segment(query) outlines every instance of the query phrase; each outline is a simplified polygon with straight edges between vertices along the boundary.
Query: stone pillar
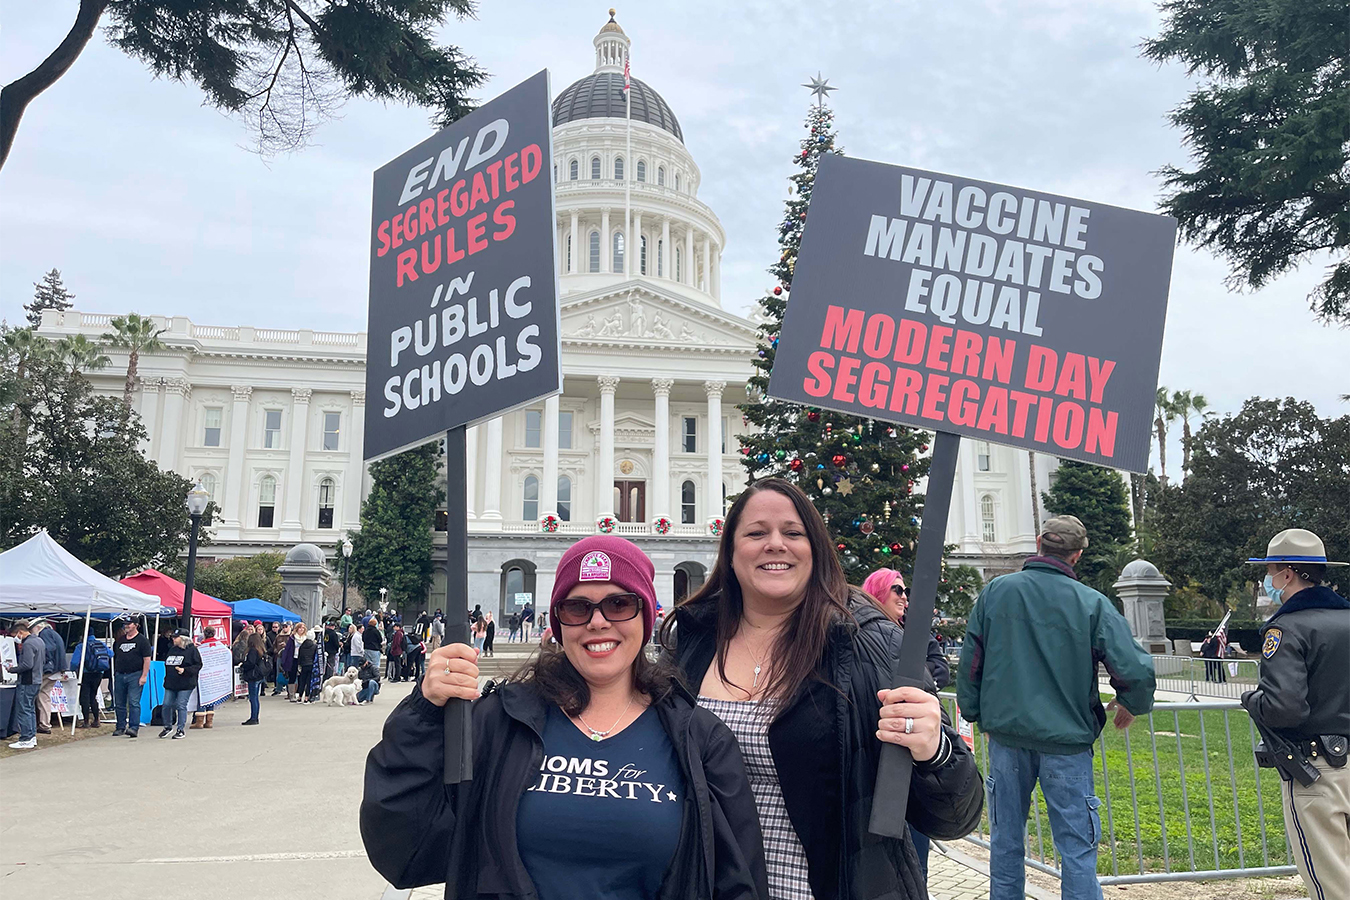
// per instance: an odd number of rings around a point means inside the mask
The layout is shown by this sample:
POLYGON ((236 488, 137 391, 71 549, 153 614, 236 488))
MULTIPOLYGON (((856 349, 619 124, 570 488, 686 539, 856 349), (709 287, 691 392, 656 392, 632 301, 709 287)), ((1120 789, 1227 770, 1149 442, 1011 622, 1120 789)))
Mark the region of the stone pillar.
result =
POLYGON ((477 490, 477 462, 480 432, 478 425, 468 427, 466 434, 466 515, 469 520, 475 519, 475 505, 477 490))
POLYGON ((483 469, 484 493, 483 509, 479 520, 500 523, 503 518, 501 509, 503 437, 503 418, 498 416, 489 420, 486 426, 487 434, 487 445, 483 469))
POLYGON ((602 211, 600 233, 601 249, 601 273, 611 273, 612 269, 611 242, 609 209, 605 207, 602 211))
POLYGON ((703 291, 711 293, 711 253, 710 248, 711 240, 705 235, 702 244, 702 259, 703 281, 699 286, 703 291))
POLYGON ((721 399, 726 385, 725 381, 708 381, 703 384, 707 395, 707 414, 708 418, 707 439, 707 485, 705 491, 706 518, 722 516, 723 489, 721 439, 722 432, 721 399))
POLYGON ((1161 655, 1170 653, 1165 628, 1164 601, 1172 585, 1151 562, 1140 559, 1128 563, 1113 586, 1123 603, 1125 617, 1129 623, 1133 636, 1151 654, 1161 655))
POLYGON ((182 426, 184 415, 185 401, 191 396, 191 386, 185 378, 171 378, 163 380, 166 393, 164 408, 164 415, 161 424, 157 462, 162 470, 176 471, 178 465, 180 445, 182 441, 182 426))
POLYGON ((559 459, 559 397, 555 395, 546 399, 543 414, 543 463, 540 490, 540 502, 539 509, 541 514, 557 513, 558 465, 559 459))
POLYGON ((305 455, 308 449, 307 439, 309 419, 309 404, 313 389, 305 388, 292 388, 293 400, 285 491, 285 504, 280 536, 282 540, 298 540, 303 529, 302 506, 305 455))
POLYGON ((963 522, 962 549, 972 553, 979 550, 982 534, 979 504, 976 494, 974 479, 976 470, 973 440, 965 440, 960 442, 958 483, 962 485, 962 516, 963 522))
POLYGON ((686 225, 685 232, 685 243, 684 258, 685 270, 683 273, 683 283, 687 284, 692 286, 696 284, 694 254, 693 229, 692 225, 686 225))
POLYGON ((671 266, 672 253, 671 246, 670 223, 668 218, 663 218, 661 236, 661 259, 660 263, 662 276, 668 279, 674 278, 671 266))
POLYGON ((570 221, 571 251, 567 270, 570 275, 579 272, 578 259, 581 250, 579 242, 579 214, 572 211, 570 221))
POLYGON ((670 414, 669 409, 669 395, 674 383, 673 379, 658 378, 651 381, 655 398, 655 441, 653 461, 653 488, 652 493, 654 516, 670 516, 669 433, 670 414))
POLYGON ((146 432, 146 437, 142 443, 142 450, 146 457, 153 460, 157 458, 155 445, 162 380, 156 376, 140 380, 141 393, 139 406, 143 426, 146 432))
POLYGON ((348 455, 343 482, 343 514, 342 529, 346 532, 360 530, 360 511, 365 467, 363 457, 365 402, 365 390, 352 390, 350 394, 351 402, 350 419, 347 431, 348 455))
POLYGON ((606 514, 613 514, 614 468, 614 413, 615 394, 620 380, 618 376, 602 375, 597 378, 600 391, 601 424, 598 457, 596 470, 597 492, 597 517, 606 514))
POLYGON ((280 604, 301 616, 303 623, 322 634, 323 595, 331 574, 326 565, 323 551, 316 544, 302 543, 291 548, 278 570, 282 581, 280 604))
POLYGON ((245 465, 245 456, 248 438, 248 412, 252 389, 250 385, 232 385, 233 398, 228 435, 228 458, 225 476, 225 500, 222 512, 222 537, 226 537, 225 529, 233 529, 233 537, 238 537, 238 531, 243 527, 244 489, 248 481, 245 465))
POLYGON ((714 298, 720 300, 720 269, 721 247, 716 247, 712 255, 713 274, 711 280, 711 293, 714 298))

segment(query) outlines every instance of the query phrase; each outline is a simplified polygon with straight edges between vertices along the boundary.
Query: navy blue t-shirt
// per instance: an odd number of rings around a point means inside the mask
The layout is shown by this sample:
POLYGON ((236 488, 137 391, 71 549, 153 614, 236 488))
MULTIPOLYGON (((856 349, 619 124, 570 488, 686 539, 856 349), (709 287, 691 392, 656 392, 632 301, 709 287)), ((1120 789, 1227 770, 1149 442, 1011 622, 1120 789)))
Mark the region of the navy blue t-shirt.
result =
POLYGON ((657 895, 679 839, 684 798, 684 780, 673 747, 655 711, 649 707, 633 723, 613 737, 597 742, 582 733, 557 707, 550 706, 544 730, 544 761, 537 781, 523 795, 517 813, 517 839, 522 860, 542 900, 649 900, 657 895))

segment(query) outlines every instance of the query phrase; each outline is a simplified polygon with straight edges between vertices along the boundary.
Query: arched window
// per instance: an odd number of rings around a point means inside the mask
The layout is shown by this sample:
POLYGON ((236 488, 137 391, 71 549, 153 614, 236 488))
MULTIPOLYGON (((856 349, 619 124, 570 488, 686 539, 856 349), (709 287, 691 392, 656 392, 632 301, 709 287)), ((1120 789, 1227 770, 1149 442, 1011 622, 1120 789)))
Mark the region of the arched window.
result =
POLYGON ((659 166, 657 172, 657 182, 659 186, 664 186, 666 182, 665 171, 664 166, 659 166))
POLYGON ((640 236, 640 274, 647 275, 647 238, 645 236, 640 236))
POLYGON ((614 164, 614 178, 617 180, 623 180, 625 176, 624 171, 624 159, 621 157, 616 157, 614 164))
POLYGON ((674 186, 676 191, 681 191, 681 174, 677 172, 674 177, 674 186))
POLYGON ((682 248, 678 244, 675 248, 675 257, 674 270, 675 280, 683 282, 683 265, 682 248))
POLYGON ((269 528, 273 527, 275 508, 277 482, 273 476, 269 475, 263 477, 259 484, 258 528, 269 528))
POLYGON ((523 495, 522 518, 527 522, 537 520, 540 514, 539 509, 539 480, 535 475, 525 477, 523 488, 523 495))
POLYGON ((636 180, 639 182, 646 182, 646 164, 645 160, 640 160, 637 162, 636 173, 636 180))
POLYGON ((664 266, 664 241, 658 238, 657 245, 657 273, 658 277, 665 277, 664 266))
POLYGON ((987 543, 994 543, 997 539, 995 520, 995 503, 992 495, 984 495, 981 500, 982 540, 987 543))
POLYGON ((575 159, 572 159, 569 165, 569 176, 570 180, 575 181, 579 179, 579 161, 575 159))
POLYGON ((569 272, 573 270, 572 257, 573 250, 572 241, 572 237, 570 233, 566 236, 565 246, 566 244, 565 271, 569 272))
POLYGON ((623 232, 615 232, 612 237, 612 272, 621 274, 624 270, 624 256, 625 244, 623 232))
POLYGON ((600 235, 598 231, 592 231, 590 234, 589 245, 589 258, 588 271, 594 273, 600 272, 600 235))
POLYGON ((560 521, 570 521, 571 513, 571 501, 572 483, 570 477, 563 475, 558 477, 557 500, 557 513, 560 521))
POLYGON ((508 604, 513 608, 515 594, 525 593, 525 574, 523 569, 518 566, 513 566, 507 570, 505 578, 505 591, 508 604))
POLYGON ((333 529, 333 523, 335 492, 335 482, 331 477, 326 477, 321 480, 318 493, 319 498, 318 522, 317 527, 321 529, 333 529))
POLYGON ((694 524, 696 515, 696 489, 693 480, 687 480, 682 483, 681 490, 681 524, 694 524))
POLYGON ((592 158, 591 163, 591 179, 596 180, 600 179, 602 170, 600 157, 597 156, 592 158))
POLYGON ((553 180, 556 185, 558 178, 558 168, 556 162, 553 166, 553 180))

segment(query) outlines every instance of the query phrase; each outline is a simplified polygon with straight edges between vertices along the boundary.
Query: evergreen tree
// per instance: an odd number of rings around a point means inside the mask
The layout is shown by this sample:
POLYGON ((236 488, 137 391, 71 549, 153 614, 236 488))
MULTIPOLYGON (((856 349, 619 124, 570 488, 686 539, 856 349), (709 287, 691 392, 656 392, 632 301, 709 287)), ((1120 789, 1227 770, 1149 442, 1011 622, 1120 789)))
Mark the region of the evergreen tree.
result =
POLYGON ((391 603, 410 607, 423 605, 432 581, 432 539, 436 507, 444 497, 444 491, 437 486, 438 464, 442 452, 438 443, 429 443, 372 464, 370 468, 371 490, 362 507, 360 532, 352 535, 353 551, 350 564, 350 577, 365 597, 377 598, 381 587, 388 588, 391 603))
POLYGON ((1089 546, 1076 568, 1081 580, 1105 594, 1113 595, 1112 585, 1119 574, 1122 551, 1131 548, 1132 541, 1129 494, 1120 474, 1114 470, 1084 462, 1065 460, 1060 464, 1053 487, 1043 497, 1046 508, 1052 515, 1074 515, 1082 521, 1088 532, 1089 546))
POLYGON ((75 295, 67 290, 63 284, 60 271, 54 268, 43 276, 42 281, 34 284, 35 292, 34 299, 24 307, 27 312, 27 319, 33 328, 40 327, 43 310, 50 309, 61 311, 71 309, 75 295))
POLYGON ((916 482, 927 474, 929 433, 771 399, 766 395, 816 172, 823 154, 843 152, 835 145, 833 112, 822 104, 812 107, 806 118, 807 135, 793 161, 797 167, 779 231, 780 259, 769 271, 780 282, 759 301, 759 344, 754 373, 747 387, 748 401, 740 407, 747 422, 758 429, 741 437, 742 460, 750 481, 780 476, 805 490, 825 518, 849 582, 858 585, 870 571, 885 566, 911 573, 922 505, 922 494, 915 493, 916 482))

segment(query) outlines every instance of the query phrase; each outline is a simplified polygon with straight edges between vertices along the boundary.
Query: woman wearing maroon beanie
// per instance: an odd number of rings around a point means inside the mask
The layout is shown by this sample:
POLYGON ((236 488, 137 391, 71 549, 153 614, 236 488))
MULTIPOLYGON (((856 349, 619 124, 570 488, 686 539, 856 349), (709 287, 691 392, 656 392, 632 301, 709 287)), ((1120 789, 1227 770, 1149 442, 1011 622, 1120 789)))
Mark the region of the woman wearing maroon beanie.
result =
POLYGON ((438 648, 428 660, 426 677, 390 715, 381 742, 369 753, 361 812, 361 832, 372 865, 398 889, 445 882, 447 899, 536 897, 542 900, 723 900, 767 900, 767 882, 759 820, 741 752, 731 732, 683 687, 674 669, 651 660, 644 650, 652 634, 656 610, 653 563, 634 543, 600 534, 573 544, 559 562, 548 615, 557 643, 545 645, 521 672, 478 697, 477 650, 459 643, 438 648), (450 697, 473 700, 474 780, 456 787, 443 786, 443 706, 450 697))

